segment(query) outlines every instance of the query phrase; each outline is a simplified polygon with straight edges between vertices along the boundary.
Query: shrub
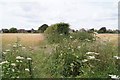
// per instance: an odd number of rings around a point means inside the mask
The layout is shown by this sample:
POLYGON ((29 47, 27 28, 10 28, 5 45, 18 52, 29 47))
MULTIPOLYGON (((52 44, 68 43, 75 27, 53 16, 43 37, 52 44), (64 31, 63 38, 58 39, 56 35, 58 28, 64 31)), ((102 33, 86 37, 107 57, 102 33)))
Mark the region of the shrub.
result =
POLYGON ((96 37, 96 35, 95 37, 92 33, 84 32, 79 32, 75 33, 71 34, 71 35, 73 39, 77 39, 83 41, 94 41, 96 37))
POLYGON ((58 34, 63 34, 67 35, 69 32, 69 24, 65 23, 57 23, 52 25, 46 29, 45 33, 49 34, 53 33, 58 34))

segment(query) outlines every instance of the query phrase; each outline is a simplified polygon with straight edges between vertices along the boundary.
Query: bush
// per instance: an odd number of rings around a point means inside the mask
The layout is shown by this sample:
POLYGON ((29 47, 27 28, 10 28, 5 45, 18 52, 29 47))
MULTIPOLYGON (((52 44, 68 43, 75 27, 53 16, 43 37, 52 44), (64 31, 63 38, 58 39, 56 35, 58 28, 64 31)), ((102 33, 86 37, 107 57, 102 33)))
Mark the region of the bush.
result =
POLYGON ((54 33, 57 34, 65 34, 65 35, 69 34, 69 24, 65 23, 57 23, 52 25, 46 29, 45 33, 50 34, 54 33))
POLYGON ((73 39, 77 39, 83 41, 94 41, 96 37, 91 33, 85 32, 79 32, 75 33, 71 34, 71 35, 73 39))

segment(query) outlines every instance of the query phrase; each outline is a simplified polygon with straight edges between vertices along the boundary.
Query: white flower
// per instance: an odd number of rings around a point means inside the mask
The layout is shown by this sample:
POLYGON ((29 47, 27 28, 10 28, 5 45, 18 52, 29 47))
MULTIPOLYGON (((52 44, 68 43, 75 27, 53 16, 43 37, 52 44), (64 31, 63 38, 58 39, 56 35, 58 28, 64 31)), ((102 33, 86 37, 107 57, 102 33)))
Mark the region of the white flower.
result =
POLYGON ((19 47, 22 47, 21 43, 20 45, 19 43, 19 47))
POLYGON ((16 60, 16 62, 19 62, 19 60, 16 60))
POLYGON ((16 70, 12 69, 13 72, 16 72, 14 71, 16 70))
POLYGON ((82 47, 80 46, 76 47, 79 49, 82 47))
POLYGON ((24 57, 18 56, 17 55, 16 59, 24 59, 24 57))
POLYGON ((25 70, 26 71, 30 71, 27 67, 25 70))
POLYGON ((31 58, 27 58, 27 60, 33 60, 31 58))
POLYGON ((95 56, 88 56, 88 59, 95 59, 95 56))
POLYGON ((18 46, 17 45, 13 45, 14 48, 18 46))
POLYGON ((68 49, 71 49, 69 46, 68 49))
POLYGON ((24 62, 20 60, 19 62, 24 62))
POLYGON ((70 38, 73 38, 71 35, 70 38))
POLYGON ((25 47, 22 47, 22 49, 25 49, 25 47))
POLYGON ((120 57, 116 56, 113 57, 116 59, 120 59, 120 57))
POLYGON ((113 79, 118 79, 119 80, 120 78, 119 76, 115 75, 108 75, 113 79))
POLYGON ((72 63, 69 65, 74 66, 74 64, 72 63))
POLYGON ((62 35, 64 34, 59 34, 62 35))
POLYGON ((12 66, 16 66, 16 64, 15 63, 11 63, 12 66))
POLYGON ((7 49, 6 52, 10 52, 10 49, 7 49))
POLYGON ((8 61, 4 61, 0 63, 1 64, 10 63, 8 61))
POLYGON ((84 39, 89 42, 91 40, 88 39, 84 39))
POLYGON ((94 54, 94 52, 88 52, 85 54, 94 54))
POLYGON ((94 53, 95 55, 99 55, 99 53, 94 53))
POLYGON ((81 61, 83 62, 87 62, 89 60, 85 59, 83 60, 81 61))
POLYGON ((19 78, 19 76, 15 77, 18 78, 19 78))
POLYGON ((96 54, 94 55, 99 55, 99 53, 92 52, 88 52, 85 54, 89 54, 93 55, 96 54))
POLYGON ((7 54, 7 52, 3 52, 3 54, 7 54))

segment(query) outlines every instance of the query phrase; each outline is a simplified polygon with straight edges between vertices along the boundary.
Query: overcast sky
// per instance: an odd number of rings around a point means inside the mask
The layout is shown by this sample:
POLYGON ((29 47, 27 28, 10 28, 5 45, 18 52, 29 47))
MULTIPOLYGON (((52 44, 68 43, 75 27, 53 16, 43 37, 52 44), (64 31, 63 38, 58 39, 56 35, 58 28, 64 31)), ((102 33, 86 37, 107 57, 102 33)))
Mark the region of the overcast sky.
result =
POLYGON ((69 23, 71 28, 74 29, 78 29, 83 28, 88 29, 93 28, 98 29, 104 26, 108 28, 109 29, 117 29, 118 27, 118 0, 79 0, 0 0, 0 26, 2 26, 2 28, 6 28, 15 27, 21 29, 19 28, 32 29, 30 28, 38 29, 38 27, 45 23, 49 25, 56 23, 63 22, 69 23))

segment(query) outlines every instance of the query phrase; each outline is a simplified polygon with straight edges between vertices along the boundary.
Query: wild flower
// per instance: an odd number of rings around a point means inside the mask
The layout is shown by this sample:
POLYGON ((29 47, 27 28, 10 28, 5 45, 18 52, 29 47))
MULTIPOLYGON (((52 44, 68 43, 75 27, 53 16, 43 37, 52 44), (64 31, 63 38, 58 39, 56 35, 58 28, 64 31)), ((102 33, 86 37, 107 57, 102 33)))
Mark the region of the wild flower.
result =
POLYGON ((15 69, 12 69, 13 72, 15 72, 15 69))
POLYGON ((85 54, 94 54, 94 52, 88 52, 85 54))
POLYGON ((94 53, 95 55, 99 55, 99 53, 94 53))
POLYGON ((84 39, 89 42, 91 40, 88 39, 84 39))
POLYGON ((12 66, 16 66, 16 64, 15 63, 11 63, 12 66))
POLYGON ((19 60, 16 60, 16 62, 19 62, 19 60))
POLYGON ((64 34, 59 34, 62 35, 64 34))
POLYGON ((16 46, 18 45, 13 45, 14 48, 18 47, 16 46))
POLYGON ((80 46, 76 47, 79 49, 82 47, 80 46))
POLYGON ((8 61, 4 61, 0 63, 1 64, 10 63, 8 61))
POLYGON ((69 65, 74 66, 74 64, 72 63, 69 65))
POLYGON ((95 56, 88 56, 88 59, 95 59, 95 56))
POLYGON ((19 47, 22 47, 21 43, 20 45, 19 43, 19 47))
POLYGON ((88 54, 93 55, 96 54, 94 55, 99 55, 99 53, 91 52, 87 52, 86 54, 90 55, 88 54))
POLYGON ((24 57, 18 56, 17 55, 16 59, 24 59, 24 57))
POLYGON ((89 60, 85 59, 83 60, 81 61, 83 62, 87 62, 89 60))
POLYGON ((18 78, 19 78, 19 76, 15 77, 18 78))
POLYGON ((24 62, 20 60, 19 62, 24 62))
POLYGON ((7 54, 7 52, 3 52, 3 54, 7 54))
POLYGON ((72 48, 68 47, 69 50, 72 48))
POLYGON ((25 49, 25 47, 22 47, 22 49, 25 49))
POLYGON ((70 36, 71 39, 74 37, 70 36))
POLYGON ((113 57, 116 59, 120 59, 120 57, 116 56, 113 57))
POLYGON ((24 70, 29 72, 30 70, 28 68, 24 68, 26 69, 24 70))
POLYGON ((27 60, 33 60, 31 58, 27 58, 27 60))
POLYGON ((120 78, 119 76, 115 75, 109 75, 109 77, 111 77, 113 79, 119 80, 120 78))
POLYGON ((10 52, 10 49, 7 49, 6 52, 10 52))

